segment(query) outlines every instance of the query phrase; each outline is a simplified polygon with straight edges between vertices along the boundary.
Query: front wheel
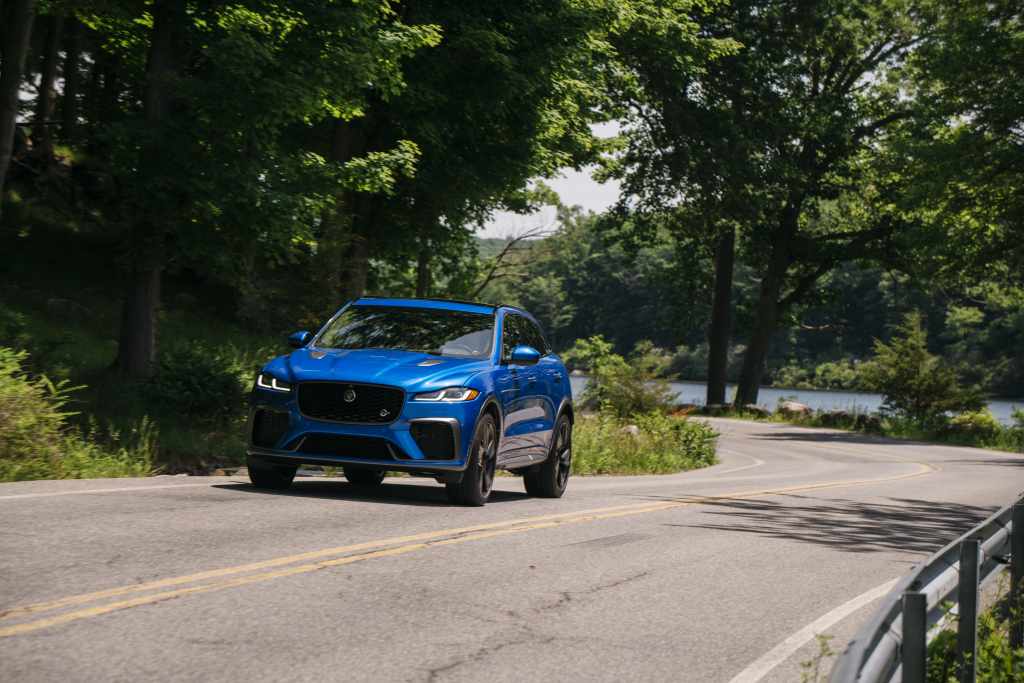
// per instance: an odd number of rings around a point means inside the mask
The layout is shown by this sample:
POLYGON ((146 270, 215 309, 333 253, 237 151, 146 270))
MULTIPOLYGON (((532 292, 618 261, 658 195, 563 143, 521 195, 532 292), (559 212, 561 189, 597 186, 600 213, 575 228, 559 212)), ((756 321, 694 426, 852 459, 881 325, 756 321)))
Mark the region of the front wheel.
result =
POLYGON ((524 483, 526 491, 530 496, 548 498, 559 498, 564 494, 571 472, 572 442, 572 424, 568 416, 562 415, 557 421, 555 426, 551 449, 546 460, 535 469, 524 474, 524 483))
POLYGON ((247 467, 251 483, 258 488, 273 490, 285 490, 291 486, 298 467, 276 466, 255 462, 250 458, 247 462, 247 467))
POLYGON ((479 419, 469 451, 469 461, 461 481, 446 484, 446 490, 450 503, 471 506, 481 506, 485 504, 491 492, 496 468, 497 442, 497 429, 493 415, 485 414, 479 419))

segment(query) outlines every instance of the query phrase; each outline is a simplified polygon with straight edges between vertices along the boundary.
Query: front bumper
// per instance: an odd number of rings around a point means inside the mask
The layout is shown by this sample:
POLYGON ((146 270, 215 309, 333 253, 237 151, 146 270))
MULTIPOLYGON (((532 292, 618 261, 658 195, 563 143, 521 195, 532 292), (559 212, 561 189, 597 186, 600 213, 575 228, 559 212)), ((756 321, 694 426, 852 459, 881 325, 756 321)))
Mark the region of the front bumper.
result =
POLYGON ((252 458, 281 465, 314 464, 332 466, 352 465, 402 471, 444 474, 464 472, 467 463, 468 435, 472 435, 476 420, 483 403, 482 398, 457 404, 404 401, 400 417, 390 424, 365 424, 343 423, 314 419, 302 414, 293 395, 256 390, 251 395, 247 453, 252 458), (447 425, 451 432, 453 457, 443 458, 436 453, 426 454, 412 434, 414 425, 439 424, 447 425), (268 439, 264 432, 262 439, 254 439, 254 429, 262 411, 271 411, 284 430, 268 439), (316 444, 306 449, 306 444, 316 444))

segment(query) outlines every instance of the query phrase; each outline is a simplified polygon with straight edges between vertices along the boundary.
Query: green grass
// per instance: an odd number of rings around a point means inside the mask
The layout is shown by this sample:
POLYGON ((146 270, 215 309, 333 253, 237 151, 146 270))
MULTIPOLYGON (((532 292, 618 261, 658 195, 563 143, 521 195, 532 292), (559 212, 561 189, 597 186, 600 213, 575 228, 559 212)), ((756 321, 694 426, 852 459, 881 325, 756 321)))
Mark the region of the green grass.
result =
POLYGON ((33 375, 25 371, 28 353, 0 346, 0 481, 47 479, 144 476, 152 472, 157 431, 145 417, 132 429, 124 431, 109 426, 103 430, 95 420, 89 420, 84 430, 68 421, 75 414, 68 409, 76 389, 65 382, 54 383, 44 376, 33 375))
POLYGON ((636 416, 632 421, 622 421, 606 415, 585 415, 578 418, 573 429, 573 473, 582 475, 623 474, 667 474, 709 466, 716 462, 715 449, 716 432, 705 423, 680 417, 655 414, 636 416), (627 428, 629 422, 637 427, 635 434, 627 428))

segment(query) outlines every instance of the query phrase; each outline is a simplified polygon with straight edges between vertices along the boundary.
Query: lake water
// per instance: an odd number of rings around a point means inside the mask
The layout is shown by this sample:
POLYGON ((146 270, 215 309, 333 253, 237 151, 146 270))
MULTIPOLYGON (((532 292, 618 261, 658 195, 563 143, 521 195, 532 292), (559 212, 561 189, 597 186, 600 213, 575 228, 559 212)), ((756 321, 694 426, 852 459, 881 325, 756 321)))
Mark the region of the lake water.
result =
MULTIPOLYGON (((816 410, 843 410, 851 412, 877 412, 882 403, 882 395, 874 393, 824 390, 792 389, 769 387, 760 387, 758 405, 773 411, 781 398, 796 400, 816 410)), ((677 403, 703 405, 705 401, 706 384, 702 382, 670 382, 669 385, 675 393, 677 403)), ((988 406, 993 415, 1001 422, 1008 425, 1013 423, 1012 411, 1015 407, 1024 411, 1024 399, 989 401, 988 406)), ((585 375, 574 375, 570 378, 574 396, 579 396, 589 380, 585 375)), ((735 394, 735 385, 730 384, 727 388, 727 402, 731 402, 735 394)))

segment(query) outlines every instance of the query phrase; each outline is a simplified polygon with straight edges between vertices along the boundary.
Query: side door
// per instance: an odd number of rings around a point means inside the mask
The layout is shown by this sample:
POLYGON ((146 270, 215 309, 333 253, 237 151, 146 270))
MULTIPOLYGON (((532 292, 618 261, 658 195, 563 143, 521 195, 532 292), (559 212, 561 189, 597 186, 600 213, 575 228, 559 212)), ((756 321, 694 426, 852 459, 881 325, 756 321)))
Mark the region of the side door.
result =
POLYGON ((521 344, 528 344, 526 318, 508 311, 502 319, 502 341, 501 358, 502 368, 495 379, 503 410, 502 441, 498 456, 499 463, 505 466, 525 465, 535 460, 531 456, 535 448, 532 437, 537 410, 533 398, 538 389, 538 375, 535 367, 512 364, 510 358, 512 349, 521 344))
POLYGON ((524 318, 526 339, 525 343, 537 349, 542 354, 539 362, 531 368, 535 377, 534 383, 530 396, 532 406, 530 440, 531 455, 534 459, 541 460, 547 457, 551 436, 553 432, 555 416, 560 398, 561 375, 559 371, 561 364, 552 352, 537 323, 530 319, 524 318))

